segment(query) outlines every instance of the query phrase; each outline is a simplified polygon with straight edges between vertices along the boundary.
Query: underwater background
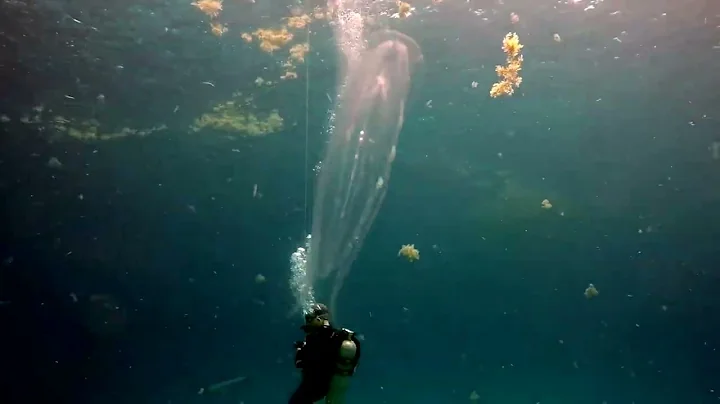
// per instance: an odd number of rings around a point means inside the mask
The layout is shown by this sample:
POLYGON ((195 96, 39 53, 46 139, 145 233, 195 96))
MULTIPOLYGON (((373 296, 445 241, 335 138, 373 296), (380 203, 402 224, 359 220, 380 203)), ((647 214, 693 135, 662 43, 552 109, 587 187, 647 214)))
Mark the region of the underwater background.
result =
MULTIPOLYGON (((364 11, 369 25, 392 28, 413 38, 423 51, 423 63, 414 75, 387 196, 337 301, 336 324, 353 330, 363 337, 363 355, 347 399, 347 403, 654 403, 715 403, 720 399, 720 186, 720 3, 707 0, 570 0, 420 0, 411 3, 371 2, 364 11), (522 83, 512 96, 493 98, 487 94, 505 57, 501 39, 515 31, 523 45, 522 83), (415 244, 421 259, 410 263, 397 254, 404 244, 415 244)), ((3 0, 0 4, 0 215, 0 403, 283 403, 300 380, 293 363, 293 342, 302 336, 289 281, 289 259, 309 230, 313 180, 330 134, 327 126, 342 69, 333 36, 331 13, 323 2, 302 4, 271 0, 226 0, 220 13, 211 1, 90 2, 86 0, 3 0)))

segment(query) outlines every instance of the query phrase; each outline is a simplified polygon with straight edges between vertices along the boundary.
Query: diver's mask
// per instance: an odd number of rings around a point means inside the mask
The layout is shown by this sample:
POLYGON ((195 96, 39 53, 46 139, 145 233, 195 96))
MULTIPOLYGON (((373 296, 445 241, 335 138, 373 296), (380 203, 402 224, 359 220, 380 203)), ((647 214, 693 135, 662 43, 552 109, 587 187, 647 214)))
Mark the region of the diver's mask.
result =
POLYGON ((320 303, 316 303, 311 306, 305 313, 305 324, 302 328, 305 330, 325 326, 329 321, 329 311, 326 305, 320 303))

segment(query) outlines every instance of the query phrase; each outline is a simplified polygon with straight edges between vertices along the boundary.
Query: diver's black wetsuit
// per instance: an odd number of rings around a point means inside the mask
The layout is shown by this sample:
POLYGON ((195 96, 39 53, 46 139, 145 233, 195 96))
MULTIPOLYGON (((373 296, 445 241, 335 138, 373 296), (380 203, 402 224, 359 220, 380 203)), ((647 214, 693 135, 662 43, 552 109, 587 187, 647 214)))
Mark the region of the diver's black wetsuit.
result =
MULTIPOLYGON (((289 400, 289 404, 311 404, 321 400, 328 394, 332 377, 338 373, 338 363, 342 361, 339 355, 341 345, 343 341, 348 339, 347 331, 334 329, 330 326, 323 326, 317 330, 307 334, 305 340, 296 342, 297 351, 295 361, 296 367, 302 369, 302 379, 300 384, 289 400)), ((350 370, 347 374, 352 375, 360 357, 360 341, 352 334, 351 339, 356 344, 357 352, 354 359, 351 363, 350 370)))

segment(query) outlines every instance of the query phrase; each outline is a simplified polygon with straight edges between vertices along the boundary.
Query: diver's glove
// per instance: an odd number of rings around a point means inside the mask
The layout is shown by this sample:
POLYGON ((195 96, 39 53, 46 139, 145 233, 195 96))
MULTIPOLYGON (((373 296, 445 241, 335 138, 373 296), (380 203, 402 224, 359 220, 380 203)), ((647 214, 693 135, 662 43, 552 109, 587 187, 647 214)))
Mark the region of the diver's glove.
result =
POLYGON ((305 347, 306 343, 305 341, 297 341, 294 343, 295 349, 296 347, 295 364, 296 368, 303 368, 304 363, 303 365, 304 355, 303 348, 305 347))

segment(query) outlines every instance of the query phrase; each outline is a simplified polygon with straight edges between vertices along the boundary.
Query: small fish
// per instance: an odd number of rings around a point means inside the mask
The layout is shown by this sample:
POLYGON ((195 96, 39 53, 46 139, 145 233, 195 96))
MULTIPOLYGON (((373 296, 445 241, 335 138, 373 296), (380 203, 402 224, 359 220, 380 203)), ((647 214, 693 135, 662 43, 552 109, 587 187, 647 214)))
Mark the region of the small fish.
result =
POLYGON ((73 100, 76 98, 74 97, 69 95, 65 95, 63 96, 67 99, 73 100))
POLYGON ((205 81, 201 83, 204 84, 214 87, 215 87, 215 84, 209 81, 205 81))

